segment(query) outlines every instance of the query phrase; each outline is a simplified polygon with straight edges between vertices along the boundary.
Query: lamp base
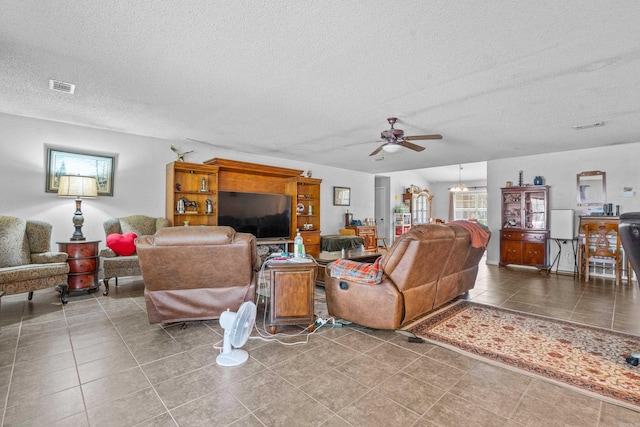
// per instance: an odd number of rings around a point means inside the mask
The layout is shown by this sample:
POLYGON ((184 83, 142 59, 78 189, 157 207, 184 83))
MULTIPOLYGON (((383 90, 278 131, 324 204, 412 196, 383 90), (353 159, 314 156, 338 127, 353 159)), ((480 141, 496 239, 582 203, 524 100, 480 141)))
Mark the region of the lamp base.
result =
POLYGON ((82 231, 82 227, 84 222, 84 218, 81 209, 81 199, 77 198, 76 201, 76 210, 73 217, 73 222, 75 229, 74 233, 70 239, 71 241, 75 241, 86 240, 86 237, 84 237, 82 231))

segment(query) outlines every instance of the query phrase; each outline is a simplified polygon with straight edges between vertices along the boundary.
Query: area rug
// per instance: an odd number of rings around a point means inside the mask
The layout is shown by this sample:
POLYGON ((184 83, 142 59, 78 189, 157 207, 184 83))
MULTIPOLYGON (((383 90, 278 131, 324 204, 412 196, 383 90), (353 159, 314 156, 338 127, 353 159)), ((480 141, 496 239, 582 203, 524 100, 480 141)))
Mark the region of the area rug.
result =
POLYGON ((484 360, 539 376, 586 393, 594 394, 606 400, 640 412, 640 368, 629 365, 625 360, 629 354, 640 351, 640 337, 613 331, 465 301, 460 301, 414 323, 404 329, 438 345, 484 360))

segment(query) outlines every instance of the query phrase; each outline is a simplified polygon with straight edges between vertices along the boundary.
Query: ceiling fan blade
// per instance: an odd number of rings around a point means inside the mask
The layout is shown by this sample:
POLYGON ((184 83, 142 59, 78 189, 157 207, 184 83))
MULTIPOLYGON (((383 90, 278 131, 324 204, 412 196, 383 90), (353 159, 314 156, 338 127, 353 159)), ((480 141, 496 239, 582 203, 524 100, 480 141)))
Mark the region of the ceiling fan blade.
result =
POLYGON ((369 156, 373 156, 380 152, 385 144, 384 144, 380 146, 369 155, 369 156))
POLYGON ((414 140, 430 140, 443 139, 442 135, 438 134, 434 134, 430 135, 420 135, 408 136, 404 137, 404 140, 409 140, 407 141, 414 140))
POLYGON ((403 146, 412 150, 419 152, 424 150, 425 148, 421 146, 414 144, 408 141, 404 141, 400 144, 403 146))

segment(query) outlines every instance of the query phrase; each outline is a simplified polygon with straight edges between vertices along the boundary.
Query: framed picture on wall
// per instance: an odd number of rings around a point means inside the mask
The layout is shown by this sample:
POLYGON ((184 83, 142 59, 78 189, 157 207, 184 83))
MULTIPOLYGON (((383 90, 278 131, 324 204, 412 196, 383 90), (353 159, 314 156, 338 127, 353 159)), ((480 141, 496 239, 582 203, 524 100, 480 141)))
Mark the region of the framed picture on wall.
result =
POLYGON ((350 206, 350 188, 346 187, 334 187, 334 200, 333 205, 338 206, 350 206))
POLYGON ((79 175, 96 177, 99 196, 113 196, 113 186, 115 157, 110 155, 66 150, 51 147, 47 147, 46 186, 46 192, 58 192, 59 177, 62 175, 79 175))

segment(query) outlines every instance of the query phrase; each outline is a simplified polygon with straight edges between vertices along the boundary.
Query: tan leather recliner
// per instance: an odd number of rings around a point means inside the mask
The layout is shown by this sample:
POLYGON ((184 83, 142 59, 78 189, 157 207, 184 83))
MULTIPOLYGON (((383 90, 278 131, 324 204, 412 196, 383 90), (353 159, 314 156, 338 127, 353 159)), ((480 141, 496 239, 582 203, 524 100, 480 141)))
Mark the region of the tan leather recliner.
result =
POLYGON ((137 253, 145 286, 144 294, 150 323, 187 321, 194 320, 217 319, 224 310, 237 311, 242 302, 254 300, 255 294, 255 282, 260 266, 255 237, 247 233, 236 233, 231 227, 221 226, 197 226, 193 227, 169 227, 158 230, 156 234, 136 238, 137 253))
MULTIPOLYGON (((347 320, 367 327, 379 329, 395 329, 450 301, 459 295, 474 287, 477 275, 479 262, 485 252, 486 242, 483 247, 473 247, 470 233, 467 228, 453 223, 445 225, 433 224, 415 226, 396 240, 380 263, 383 273, 381 282, 373 285, 331 277, 331 264, 327 265, 326 274, 327 278, 325 288, 329 315, 341 319, 347 320)), ((484 232, 489 233, 488 228, 478 224, 484 232)))

